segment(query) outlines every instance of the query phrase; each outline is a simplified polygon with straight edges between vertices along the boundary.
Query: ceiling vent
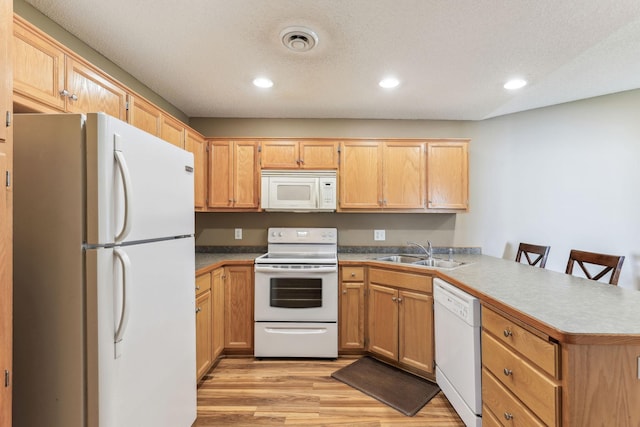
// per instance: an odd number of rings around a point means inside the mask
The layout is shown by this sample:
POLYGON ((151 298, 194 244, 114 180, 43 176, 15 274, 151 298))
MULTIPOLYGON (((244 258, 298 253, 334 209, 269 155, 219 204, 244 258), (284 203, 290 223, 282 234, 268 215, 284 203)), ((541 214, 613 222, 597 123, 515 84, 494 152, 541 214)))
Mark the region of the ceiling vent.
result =
POLYGON ((306 52, 312 49, 318 42, 318 37, 316 33, 309 29, 304 27, 288 27, 280 32, 283 45, 295 52, 306 52))

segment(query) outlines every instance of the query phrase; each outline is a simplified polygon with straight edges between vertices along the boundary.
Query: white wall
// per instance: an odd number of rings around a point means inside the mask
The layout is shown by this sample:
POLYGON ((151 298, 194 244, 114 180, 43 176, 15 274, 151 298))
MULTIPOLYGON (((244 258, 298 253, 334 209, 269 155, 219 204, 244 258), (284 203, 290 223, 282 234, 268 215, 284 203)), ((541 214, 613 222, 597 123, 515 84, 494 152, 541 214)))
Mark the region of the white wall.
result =
POLYGON ((519 241, 552 246, 546 268, 564 272, 570 248, 627 256, 618 286, 640 288, 634 276, 634 255, 640 252, 640 90, 636 90, 587 100, 564 104, 467 124, 467 132, 472 138, 470 157, 471 213, 458 216, 455 241, 476 242, 481 245, 485 254, 513 258, 519 241))

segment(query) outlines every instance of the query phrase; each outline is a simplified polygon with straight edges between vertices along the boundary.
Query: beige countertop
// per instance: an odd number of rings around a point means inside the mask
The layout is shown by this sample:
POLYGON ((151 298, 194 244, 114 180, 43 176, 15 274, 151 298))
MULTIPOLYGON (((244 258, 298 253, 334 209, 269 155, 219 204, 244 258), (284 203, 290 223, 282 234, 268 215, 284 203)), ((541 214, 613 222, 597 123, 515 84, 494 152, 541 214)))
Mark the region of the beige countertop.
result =
MULTIPOLYGON (((356 253, 338 253, 338 259, 341 264, 360 263, 421 271, 430 271, 495 307, 518 315, 551 336, 565 342, 587 343, 592 341, 603 342, 616 342, 622 339, 636 341, 640 340, 640 291, 614 286, 522 264, 509 260, 483 255, 455 255, 453 259, 467 263, 454 269, 433 269, 426 267, 375 261, 379 257, 390 254, 356 253)), ((250 262, 260 254, 239 253, 196 253, 196 270, 204 271, 207 267, 221 262, 238 261, 250 262)), ((447 256, 435 255, 446 260, 447 256)))

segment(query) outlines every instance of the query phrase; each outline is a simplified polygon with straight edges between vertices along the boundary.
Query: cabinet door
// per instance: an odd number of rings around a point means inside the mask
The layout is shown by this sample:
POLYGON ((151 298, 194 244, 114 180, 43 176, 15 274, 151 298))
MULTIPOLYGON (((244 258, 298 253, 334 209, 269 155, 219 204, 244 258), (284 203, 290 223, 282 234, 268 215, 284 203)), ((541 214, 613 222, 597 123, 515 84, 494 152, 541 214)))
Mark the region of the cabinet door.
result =
POLYGON ((369 337, 368 348, 369 351, 396 361, 398 360, 398 302, 397 304, 398 291, 388 287, 371 284, 369 285, 368 328, 369 337))
POLYGON ((225 349, 230 350, 247 350, 241 352, 245 354, 253 351, 254 312, 253 305, 254 294, 253 281, 253 271, 252 267, 246 266, 231 266, 225 268, 225 335, 225 349))
POLYGON ((190 130, 186 130, 185 145, 185 149, 194 154, 194 206, 195 210, 204 210, 206 206, 206 144, 204 138, 198 134, 190 130))
POLYGON ((161 132, 160 137, 166 141, 180 148, 184 148, 185 127, 181 122, 170 116, 162 114, 161 128, 161 132))
MULTIPOLYGON (((12 365, 13 341, 13 241, 12 235, 13 211, 13 184, 8 185, 4 182, 0 187, 0 372, 4 378, 5 371, 10 373, 9 384, 0 383, 0 427, 12 427, 12 413, 13 369, 12 365)), ((12 8, 13 2, 9 0, 0 0, 0 117, 4 118, 7 111, 12 113, 12 15, 12 8)), ((9 171, 12 176, 13 140, 13 134, 12 127, 6 127, 3 119, 0 125, 0 177, 6 177, 9 171)))
POLYGON ((235 208, 242 209, 258 209, 258 194, 257 143, 254 141, 234 141, 233 175, 234 184, 233 185, 233 204, 235 208))
POLYGON ((424 142, 405 141, 388 141, 384 143, 383 168, 383 207, 397 209, 408 209, 425 208, 425 203, 426 190, 425 179, 426 159, 424 142))
POLYGON ((307 169, 336 169, 338 166, 338 143, 335 141, 300 141, 299 146, 299 151, 300 167, 307 169))
POLYGON ((434 340, 433 333, 434 329, 433 320, 433 298, 429 295, 403 291, 399 291, 399 362, 428 373, 433 373, 434 369, 434 340))
POLYGON ((461 142, 445 141, 441 142, 428 142, 427 162, 428 208, 439 209, 468 209, 468 142, 461 142))
POLYGON ((81 113, 102 112, 122 120, 126 120, 126 105, 127 95, 124 89, 117 85, 109 78, 98 70, 67 56, 66 59, 66 77, 65 86, 69 94, 66 98, 67 111, 72 112, 81 113))
POLYGON ((15 19, 13 42, 13 80, 16 102, 28 106, 30 110, 51 112, 56 111, 65 111, 65 97, 59 93, 64 89, 65 75, 64 71, 65 63, 65 55, 62 50, 26 27, 22 20, 15 19))
POLYGON ((228 141, 209 141, 208 162, 208 183, 207 181, 208 193, 207 206, 212 209, 227 208, 232 207, 233 199, 232 161, 233 157, 232 152, 232 147, 233 143, 228 141))
POLYGON ((339 326, 340 334, 340 340, 339 344, 341 350, 364 350, 364 316, 365 312, 364 293, 364 282, 343 282, 341 286, 339 326))
POLYGON ((224 292, 226 276, 224 274, 224 268, 218 268, 212 272, 212 287, 211 291, 212 295, 212 358, 214 362, 223 352, 225 344, 224 334, 225 328, 224 317, 225 309, 224 292))
POLYGON ((134 96, 130 96, 128 122, 134 126, 155 136, 160 136, 161 120, 162 113, 156 106, 139 97, 134 96))
POLYGON ((380 143, 375 141, 365 142, 348 141, 342 143, 339 179, 340 184, 340 208, 345 209, 377 209, 381 207, 382 201, 381 177, 382 173, 382 152, 380 143))
POLYGON ((273 141, 265 141, 261 142, 261 167, 267 169, 287 169, 298 168, 300 163, 299 145, 297 141, 283 140, 275 140, 273 141))
POLYGON ((211 332, 212 318, 211 293, 208 289, 207 291, 198 296, 196 300, 196 356, 197 378, 200 379, 208 370, 212 363, 212 351, 211 332))

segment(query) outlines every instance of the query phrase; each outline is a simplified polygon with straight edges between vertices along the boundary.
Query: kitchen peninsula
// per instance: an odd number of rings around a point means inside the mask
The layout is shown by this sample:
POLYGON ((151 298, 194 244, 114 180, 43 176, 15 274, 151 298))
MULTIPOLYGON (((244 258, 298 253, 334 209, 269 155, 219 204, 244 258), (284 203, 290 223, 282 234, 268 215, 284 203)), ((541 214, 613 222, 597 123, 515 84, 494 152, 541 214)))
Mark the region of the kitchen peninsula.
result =
MULTIPOLYGON (((535 268, 509 260, 483 255, 456 255, 454 259, 465 262, 463 266, 449 270, 376 261, 381 254, 339 253, 339 267, 360 266, 365 269, 376 268, 419 273, 440 277, 482 300, 484 314, 491 315, 492 321, 514 336, 520 331, 525 340, 543 345, 552 350, 550 356, 544 356, 532 355, 519 344, 507 352, 525 365, 535 367, 534 374, 542 376, 553 392, 550 414, 542 415, 534 411, 537 404, 517 401, 518 393, 514 401, 522 406, 521 411, 531 411, 542 418, 549 417, 552 425, 574 426, 595 425, 637 426, 640 422, 640 413, 632 403, 640 401, 640 382, 638 369, 640 351, 640 292, 599 283, 556 272, 535 268)), ((254 254, 200 254, 196 255, 197 275, 202 274, 229 263, 252 263, 254 254)), ((494 390, 483 389, 483 402, 495 401, 494 390)), ((501 388, 503 394, 513 397, 512 393, 501 388)))

